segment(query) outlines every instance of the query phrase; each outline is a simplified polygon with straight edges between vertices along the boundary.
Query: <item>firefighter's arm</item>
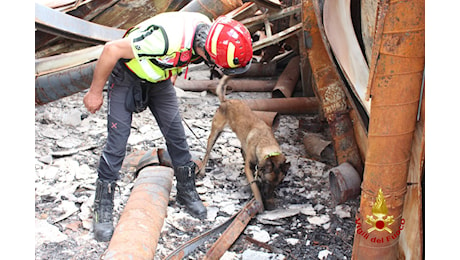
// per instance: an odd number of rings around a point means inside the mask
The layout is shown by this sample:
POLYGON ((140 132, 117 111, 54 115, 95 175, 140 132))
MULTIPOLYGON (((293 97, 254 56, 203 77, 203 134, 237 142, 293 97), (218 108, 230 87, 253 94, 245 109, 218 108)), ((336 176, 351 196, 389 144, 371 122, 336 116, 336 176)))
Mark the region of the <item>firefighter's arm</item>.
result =
POLYGON ((89 90, 85 96, 83 100, 84 103, 89 112, 94 113, 99 110, 103 103, 103 98, 102 94, 104 86, 111 72, 118 61, 118 60, 122 58, 126 59, 130 59, 134 58, 134 54, 132 50, 131 45, 130 39, 125 38, 123 39, 117 40, 106 43, 100 56, 98 60, 95 68, 91 85, 89 90))

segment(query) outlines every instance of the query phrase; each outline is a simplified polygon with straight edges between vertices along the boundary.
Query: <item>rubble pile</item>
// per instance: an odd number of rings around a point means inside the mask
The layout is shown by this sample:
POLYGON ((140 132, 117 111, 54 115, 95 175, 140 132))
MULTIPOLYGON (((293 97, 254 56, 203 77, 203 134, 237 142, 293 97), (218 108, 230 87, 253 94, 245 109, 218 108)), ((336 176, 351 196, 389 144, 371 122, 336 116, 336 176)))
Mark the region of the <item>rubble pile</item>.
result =
MULTIPOLYGON (((95 114, 88 114, 82 102, 84 93, 79 93, 36 108, 35 113, 35 187, 36 259, 99 259, 107 247, 109 242, 97 242, 93 239, 91 211, 94 199, 95 182, 97 175, 95 170, 106 138, 106 101, 100 111, 95 114)), ((322 124, 315 115, 278 115, 279 122, 274 130, 277 139, 291 164, 288 174, 276 191, 277 208, 272 211, 266 211, 252 219, 242 234, 221 259, 350 259, 354 232, 354 218, 358 204, 358 198, 336 206, 331 197, 328 180, 329 169, 335 166, 328 156, 313 159, 308 156, 302 140, 306 133, 305 126, 309 122, 322 124)), ((244 206, 253 195, 243 172, 244 165, 238 138, 227 128, 218 139, 213 150, 206 175, 197 180, 197 189, 208 211, 207 219, 203 221, 193 218, 177 205, 175 198, 176 192, 174 184, 171 192, 168 211, 157 248, 155 259, 162 259, 180 245, 222 223, 244 206)), ((201 158, 204 154, 213 114, 220 102, 213 93, 177 90, 179 100, 191 150, 194 156, 201 158)), ((155 148, 165 148, 164 140, 150 111, 146 110, 139 114, 134 114, 131 135, 128 141, 127 153, 155 148)), ((122 172, 115 195, 115 225, 129 197, 134 181, 133 172, 122 172)), ((242 99, 253 98, 269 98, 271 93, 259 92, 234 92, 228 94, 228 98, 242 99)), ((216 239, 212 238, 209 242, 197 248, 187 259, 201 259, 216 239)), ((323 138, 328 139, 327 125, 320 127, 323 138)))

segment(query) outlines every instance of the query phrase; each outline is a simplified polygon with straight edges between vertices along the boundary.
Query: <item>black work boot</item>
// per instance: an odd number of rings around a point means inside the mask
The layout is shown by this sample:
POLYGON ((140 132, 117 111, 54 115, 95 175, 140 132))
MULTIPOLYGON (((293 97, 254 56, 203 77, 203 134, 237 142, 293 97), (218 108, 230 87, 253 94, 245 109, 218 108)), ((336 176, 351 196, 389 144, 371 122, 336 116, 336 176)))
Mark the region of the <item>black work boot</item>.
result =
POLYGON ((113 224, 113 220, 114 194, 116 186, 116 181, 105 181, 97 179, 96 183, 95 202, 94 200, 93 228, 95 239, 100 242, 106 242, 110 240, 112 236, 114 229, 113 224))
POLYGON ((184 205, 188 210, 191 215, 200 219, 205 219, 207 215, 207 211, 202 202, 196 190, 195 183, 195 174, 196 164, 192 161, 187 164, 183 166, 177 167, 174 169, 177 182, 176 188, 177 190, 177 195, 176 199, 178 203, 184 205))

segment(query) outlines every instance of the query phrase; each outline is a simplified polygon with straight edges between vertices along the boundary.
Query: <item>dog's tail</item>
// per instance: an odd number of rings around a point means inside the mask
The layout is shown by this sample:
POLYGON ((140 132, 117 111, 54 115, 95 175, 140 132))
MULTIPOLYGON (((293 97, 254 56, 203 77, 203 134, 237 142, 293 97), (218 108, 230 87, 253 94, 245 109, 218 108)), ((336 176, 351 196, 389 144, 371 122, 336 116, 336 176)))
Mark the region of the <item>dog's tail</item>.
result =
POLYGON ((231 76, 225 75, 220 79, 220 80, 216 88, 216 93, 221 103, 225 101, 225 95, 227 84, 231 76))

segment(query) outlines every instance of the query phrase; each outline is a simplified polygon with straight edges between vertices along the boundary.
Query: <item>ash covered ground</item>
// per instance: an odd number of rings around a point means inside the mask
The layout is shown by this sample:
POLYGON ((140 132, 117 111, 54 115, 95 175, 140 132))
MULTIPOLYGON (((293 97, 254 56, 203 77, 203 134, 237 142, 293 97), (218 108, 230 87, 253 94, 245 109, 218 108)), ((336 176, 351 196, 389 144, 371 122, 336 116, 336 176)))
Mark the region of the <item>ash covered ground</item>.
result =
MULTIPOLYGON (((99 259, 108 246, 109 242, 97 242, 93 239, 91 212, 97 175, 95 170, 106 138, 106 99, 101 110, 95 114, 88 113, 82 102, 84 92, 35 108, 35 259, 99 259)), ((335 166, 332 150, 326 150, 322 158, 314 158, 307 153, 302 140, 306 132, 313 131, 318 132, 327 140, 331 140, 326 123, 320 121, 318 114, 288 115, 280 114, 274 133, 291 166, 287 175, 276 191, 277 208, 273 211, 266 211, 252 219, 241 235, 221 259, 351 259, 355 223, 354 217, 359 204, 358 198, 336 206, 330 194, 328 177, 330 169, 335 166)), ((197 188, 208 211, 208 218, 203 221, 193 218, 177 205, 175 199, 175 180, 171 192, 167 217, 164 222, 156 252, 155 259, 162 259, 181 244, 221 223, 234 214, 248 202, 252 195, 243 171, 244 162, 241 154, 239 141, 230 129, 226 129, 216 142, 208 166, 209 170, 205 176, 197 179, 197 188)), ((220 102, 213 93, 184 91, 177 89, 183 118, 193 131, 186 129, 191 150, 195 156, 203 157, 213 115, 220 102)), ((164 140, 149 110, 133 115, 133 123, 126 154, 165 147, 164 140)), ((121 172, 121 177, 115 196, 115 225, 128 199, 135 180, 132 172, 121 172)), ((272 93, 258 92, 228 93, 227 98, 270 98, 272 93)), ((216 239, 215 237, 190 254, 186 259, 201 259, 216 239)))

